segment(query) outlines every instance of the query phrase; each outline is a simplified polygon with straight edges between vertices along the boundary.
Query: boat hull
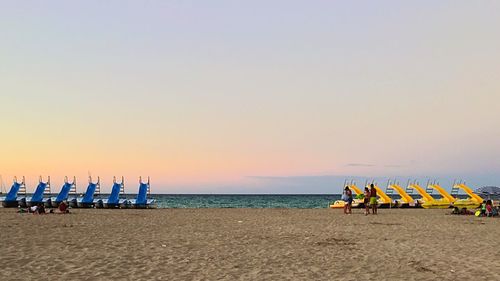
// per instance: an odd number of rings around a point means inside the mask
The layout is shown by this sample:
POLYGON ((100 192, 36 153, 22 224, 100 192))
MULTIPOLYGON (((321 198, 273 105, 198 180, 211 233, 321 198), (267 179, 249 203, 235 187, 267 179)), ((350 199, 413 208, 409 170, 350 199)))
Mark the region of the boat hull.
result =
POLYGON ((481 207, 481 203, 474 200, 462 199, 464 200, 458 200, 453 203, 453 207, 456 207, 460 209, 466 208, 467 209, 474 209, 479 207, 480 205, 481 207))
POLYGON ((120 208, 120 203, 104 203, 103 206, 103 208, 114 209, 120 208))
POLYGON ((22 208, 26 208, 28 207, 27 205, 26 198, 22 198, 17 200, 18 206, 22 208))
POLYGON ((17 200, 15 201, 2 201, 2 206, 5 208, 17 208, 18 206, 18 202, 17 200))
POLYGON ((75 198, 76 199, 72 199, 68 201, 68 203, 69 207, 73 208, 77 208, 78 206, 77 199, 75 198))
POLYGON ((96 208, 104 208, 104 202, 102 200, 98 200, 94 202, 95 209, 96 208))
POLYGON ((379 203, 378 206, 378 208, 384 209, 391 208, 397 208, 397 205, 396 204, 388 203, 379 203))
POLYGON ((130 202, 131 201, 125 200, 121 201, 120 200, 119 207, 122 208, 133 208, 133 207, 130 202))
POLYGON ((426 209, 446 209, 451 207, 451 203, 446 201, 442 201, 434 200, 436 201, 432 201, 424 202, 421 206, 426 209))
MULTIPOLYGON (((334 203, 329 205, 330 208, 335 209, 343 209, 346 204, 346 202, 342 200, 336 200, 334 203)), ((364 203, 362 200, 356 199, 353 202, 351 207, 354 208, 364 208, 364 203)))
POLYGON ((43 204, 45 207, 50 208, 51 206, 50 201, 26 201, 26 203, 27 207, 38 206, 39 204, 43 204))
POLYGON ((78 202, 77 203, 77 208, 94 208, 95 206, 93 202, 92 203, 78 202))

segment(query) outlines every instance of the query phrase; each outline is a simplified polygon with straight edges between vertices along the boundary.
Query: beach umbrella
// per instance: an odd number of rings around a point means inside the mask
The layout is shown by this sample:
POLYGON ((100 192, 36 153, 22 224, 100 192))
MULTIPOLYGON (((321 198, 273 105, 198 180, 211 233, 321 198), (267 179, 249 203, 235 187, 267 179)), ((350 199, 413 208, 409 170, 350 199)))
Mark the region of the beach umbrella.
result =
POLYGON ((485 186, 475 190, 474 193, 475 193, 482 196, 493 197, 500 197, 500 189, 499 187, 491 186, 485 186))

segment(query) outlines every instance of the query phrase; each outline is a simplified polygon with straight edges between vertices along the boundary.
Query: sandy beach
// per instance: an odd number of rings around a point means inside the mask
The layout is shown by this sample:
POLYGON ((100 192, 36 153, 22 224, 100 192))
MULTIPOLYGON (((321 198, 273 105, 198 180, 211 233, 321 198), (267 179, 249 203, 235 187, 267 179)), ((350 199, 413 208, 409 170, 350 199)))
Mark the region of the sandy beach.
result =
POLYGON ((378 216, 364 216, 360 210, 349 216, 343 215, 341 210, 318 209, 189 209, 127 210, 74 210, 68 215, 49 214, 45 215, 18 214, 15 209, 0 209, 0 280, 107 280, 111 278, 123 280, 434 280, 498 280, 500 265, 498 258, 500 223, 499 219, 447 215, 450 210, 381 210, 378 216))

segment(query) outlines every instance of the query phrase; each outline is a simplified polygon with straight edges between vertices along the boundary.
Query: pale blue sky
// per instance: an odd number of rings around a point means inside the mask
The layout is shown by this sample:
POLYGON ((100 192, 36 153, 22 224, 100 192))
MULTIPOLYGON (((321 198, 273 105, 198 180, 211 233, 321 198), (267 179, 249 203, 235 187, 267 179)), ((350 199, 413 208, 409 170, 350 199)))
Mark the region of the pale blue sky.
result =
POLYGON ((0 1, 0 107, 0 125, 4 136, 0 150, 0 172, 5 178, 24 174, 36 180, 38 174, 49 174, 62 181, 63 175, 85 177, 88 171, 107 179, 122 174, 130 178, 151 175, 160 192, 287 192, 326 192, 340 189, 338 181, 346 175, 366 177, 429 177, 447 179, 462 177, 473 185, 500 184, 500 53, 500 2, 494 1, 122 1, 0 1), (251 176, 279 177, 274 180, 257 180, 251 176))

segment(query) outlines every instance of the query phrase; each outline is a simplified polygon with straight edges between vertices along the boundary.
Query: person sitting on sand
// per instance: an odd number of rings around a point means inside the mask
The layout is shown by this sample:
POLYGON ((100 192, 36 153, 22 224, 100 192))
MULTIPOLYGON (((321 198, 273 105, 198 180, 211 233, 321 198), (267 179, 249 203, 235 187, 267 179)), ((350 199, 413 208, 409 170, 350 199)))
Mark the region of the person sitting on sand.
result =
POLYGON ((376 215, 377 213, 378 202, 377 199, 377 192, 374 186, 374 184, 371 184, 370 187, 370 203, 372 210, 372 214, 376 215))
POLYGON ((370 213, 370 205, 369 207, 370 199, 370 191, 367 186, 366 188, 365 186, 364 195, 364 199, 365 211, 365 215, 369 215, 370 213))
POLYGON ((39 206, 36 205, 32 206, 28 209, 29 213, 37 214, 38 212, 38 207, 39 206))
POLYGON ((61 202, 58 208, 60 212, 61 213, 66 214, 64 213, 69 213, 68 206, 65 202, 61 202))
POLYGON ((463 207, 460 212, 461 215, 472 215, 475 213, 466 209, 468 208, 463 207))
POLYGON ((46 212, 45 207, 43 203, 40 203, 38 206, 37 211, 38 209, 38 214, 45 214, 46 212))
POLYGON ((451 214, 456 215, 460 215, 461 213, 458 207, 454 207, 454 208, 451 214))

